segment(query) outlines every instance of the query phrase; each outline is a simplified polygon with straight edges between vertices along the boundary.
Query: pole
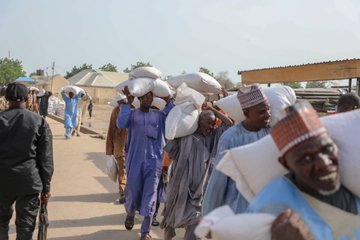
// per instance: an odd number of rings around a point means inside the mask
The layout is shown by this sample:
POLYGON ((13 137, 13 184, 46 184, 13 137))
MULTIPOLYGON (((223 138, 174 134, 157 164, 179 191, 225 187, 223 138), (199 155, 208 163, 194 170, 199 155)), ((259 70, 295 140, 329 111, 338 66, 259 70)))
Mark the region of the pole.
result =
POLYGON ((268 83, 267 86, 270 87, 271 87, 271 83, 268 83))
POLYGON ((50 86, 52 87, 50 87, 52 94, 53 92, 53 82, 54 74, 55 64, 55 60, 52 65, 52 71, 51 82, 50 86))
POLYGON ((360 78, 357 78, 357 93, 359 97, 360 95, 360 78))
POLYGON ((352 85, 352 78, 349 78, 349 81, 348 92, 351 93, 352 85))

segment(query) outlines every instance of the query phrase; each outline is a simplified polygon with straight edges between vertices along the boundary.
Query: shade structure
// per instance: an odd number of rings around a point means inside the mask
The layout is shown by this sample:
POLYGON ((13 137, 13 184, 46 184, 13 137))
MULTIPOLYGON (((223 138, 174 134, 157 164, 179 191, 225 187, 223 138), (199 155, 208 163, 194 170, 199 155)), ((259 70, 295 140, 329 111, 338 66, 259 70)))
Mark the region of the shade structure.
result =
POLYGON ((15 82, 20 83, 21 83, 27 86, 30 85, 35 84, 36 82, 33 78, 29 77, 18 77, 15 81, 15 82))

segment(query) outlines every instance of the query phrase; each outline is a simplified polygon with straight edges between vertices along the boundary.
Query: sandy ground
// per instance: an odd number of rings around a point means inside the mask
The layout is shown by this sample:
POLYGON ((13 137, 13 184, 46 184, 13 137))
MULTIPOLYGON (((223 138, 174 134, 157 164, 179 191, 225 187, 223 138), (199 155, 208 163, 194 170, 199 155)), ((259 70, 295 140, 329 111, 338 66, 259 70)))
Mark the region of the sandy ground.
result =
MULTIPOLYGON (((100 240, 132 240, 139 239, 139 233, 142 217, 137 215, 133 231, 127 231, 123 225, 126 214, 123 205, 117 204, 116 199, 118 198, 117 189, 117 185, 110 180, 104 172, 105 166, 105 141, 98 138, 94 138, 90 135, 83 134, 79 137, 74 137, 69 140, 64 140, 64 129, 62 124, 51 119, 47 119, 53 132, 54 151, 55 171, 52 183, 52 197, 48 207, 49 212, 50 226, 48 232, 48 239, 59 240, 81 240, 79 239, 89 240, 93 239, 100 240)), ((92 124, 93 128, 106 134, 108 121, 112 108, 107 106, 96 106, 94 109, 94 119, 85 119, 84 124, 92 124)), ((158 227, 154 227, 150 234, 156 239, 162 239, 162 230, 158 227)), ((14 216, 10 228, 10 239, 15 239, 15 235, 14 216)), ((183 234, 183 230, 179 230, 180 236, 183 234)), ((36 239, 37 229, 33 235, 36 239)))
POLYGON ((93 110, 93 115, 91 119, 90 120, 89 115, 87 111, 86 114, 83 120, 83 126, 91 129, 95 131, 104 135, 106 135, 112 110, 114 108, 108 105, 94 105, 93 110))

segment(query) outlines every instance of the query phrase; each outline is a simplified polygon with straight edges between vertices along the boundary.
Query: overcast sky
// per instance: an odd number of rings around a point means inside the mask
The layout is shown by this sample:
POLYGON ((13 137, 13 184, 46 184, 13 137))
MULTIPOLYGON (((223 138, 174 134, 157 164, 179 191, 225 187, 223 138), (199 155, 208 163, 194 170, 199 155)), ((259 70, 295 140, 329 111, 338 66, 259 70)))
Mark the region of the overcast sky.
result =
POLYGON ((233 0, 73 0, 0 0, 0 58, 7 57, 10 51, 11 57, 21 60, 27 74, 50 66, 55 61, 55 73, 64 74, 75 65, 90 64, 97 68, 109 62, 117 66, 120 71, 138 61, 145 61, 160 69, 164 75, 176 75, 184 71, 189 72, 196 71, 201 67, 205 67, 216 73, 224 70, 229 71, 232 81, 238 81, 237 71, 242 70, 317 62, 350 58, 360 58, 360 0, 354 0, 233 0))

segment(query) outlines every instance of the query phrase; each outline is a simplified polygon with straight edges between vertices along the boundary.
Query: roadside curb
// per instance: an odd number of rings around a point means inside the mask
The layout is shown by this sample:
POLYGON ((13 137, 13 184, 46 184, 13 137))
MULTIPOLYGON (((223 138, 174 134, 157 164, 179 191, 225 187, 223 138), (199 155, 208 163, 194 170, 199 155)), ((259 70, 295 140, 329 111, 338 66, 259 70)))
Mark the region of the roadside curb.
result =
MULTIPOLYGON (((105 139, 104 135, 97 132, 93 130, 86 127, 81 126, 80 131, 81 132, 85 134, 91 134, 98 135, 99 138, 104 139, 105 139)), ((50 115, 46 116, 52 119, 61 123, 64 123, 64 119, 58 116, 52 114, 48 114, 50 115)))

